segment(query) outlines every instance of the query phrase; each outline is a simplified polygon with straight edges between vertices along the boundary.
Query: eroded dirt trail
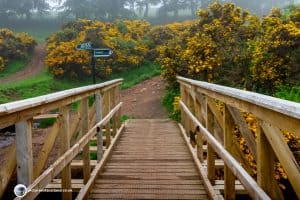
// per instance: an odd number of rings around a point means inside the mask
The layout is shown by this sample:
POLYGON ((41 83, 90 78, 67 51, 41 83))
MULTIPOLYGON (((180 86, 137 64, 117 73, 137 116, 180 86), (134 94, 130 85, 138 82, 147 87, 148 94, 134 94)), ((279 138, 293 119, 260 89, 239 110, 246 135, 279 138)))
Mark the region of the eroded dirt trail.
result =
POLYGON ((35 48, 33 54, 33 56, 31 60, 26 66, 24 69, 4 78, 0 79, 0 83, 8 83, 14 81, 22 80, 40 73, 44 68, 44 61, 46 54, 45 44, 38 44, 35 48))
POLYGON ((147 80, 131 88, 121 91, 121 101, 124 103, 122 107, 122 115, 127 115, 131 117, 143 119, 158 119, 167 118, 167 114, 161 103, 161 98, 163 94, 165 87, 165 83, 161 77, 159 76, 147 80))

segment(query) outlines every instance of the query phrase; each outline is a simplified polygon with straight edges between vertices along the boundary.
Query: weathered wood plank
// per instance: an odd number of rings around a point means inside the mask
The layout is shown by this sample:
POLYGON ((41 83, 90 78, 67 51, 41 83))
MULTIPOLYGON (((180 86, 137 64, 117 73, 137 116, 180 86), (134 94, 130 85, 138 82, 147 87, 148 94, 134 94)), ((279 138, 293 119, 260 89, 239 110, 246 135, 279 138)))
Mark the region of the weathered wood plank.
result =
POLYGON ((46 137, 45 138, 45 142, 39 153, 37 158, 37 162, 35 166, 34 167, 33 175, 34 179, 38 177, 40 174, 43 168, 54 145, 56 139, 59 132, 59 128, 61 127, 61 119, 59 116, 56 121, 49 132, 48 132, 46 137))
POLYGON ((46 113, 61 106, 68 105, 84 98, 92 95, 98 91, 107 89, 121 84, 122 79, 117 79, 110 81, 95 85, 72 89, 59 92, 51 94, 14 102, 0 105, 0 128, 4 128, 15 123, 19 121, 30 119, 34 117, 43 113, 46 113))
POLYGON ((255 139, 253 135, 249 129, 247 123, 246 123, 244 118, 241 113, 239 109, 229 106, 227 106, 230 113, 236 124, 237 124, 242 135, 245 139, 248 147, 250 151, 256 160, 257 155, 256 150, 256 144, 255 139))
POLYGON ((173 142, 177 142, 177 138, 182 141, 179 130, 175 123, 164 120, 131 120, 127 123, 124 134, 120 138, 116 147, 113 151, 110 159, 104 167, 97 178, 94 186, 89 198, 102 198, 96 194, 105 193, 106 198, 112 195, 124 193, 123 198, 128 198, 127 192, 133 191, 131 198, 141 199, 150 195, 158 196, 162 195, 171 197, 179 191, 181 187, 180 199, 184 199, 190 195, 189 191, 199 199, 202 193, 206 195, 202 198, 208 199, 207 193, 204 189, 203 183, 200 179, 198 171, 193 162, 192 156, 189 153, 184 143, 178 143, 178 147, 173 148, 173 142), (171 137, 169 141, 166 137, 162 142, 154 138, 162 138, 167 134, 171 137), (129 151, 125 149, 128 147, 135 147, 129 151), (134 153, 134 148, 137 153, 134 153))
MULTIPOLYGON (((70 132, 69 134, 70 128, 69 124, 70 120, 69 108, 68 106, 63 106, 60 111, 61 116, 61 120, 60 135, 60 155, 63 156, 65 152, 67 152, 70 148, 70 132)), ((67 190, 71 189, 71 169, 70 164, 67 164, 63 169, 61 173, 62 179, 61 186, 62 188, 67 190)), ((72 193, 70 192, 63 192, 62 195, 62 199, 65 200, 71 200, 72 198, 72 193)))
MULTIPOLYGON (((224 105, 223 116, 224 136, 224 146, 229 153, 234 154, 234 142, 235 138, 234 133, 235 125, 227 106, 228 105, 224 105)), ((225 199, 232 200, 236 199, 235 194, 235 177, 231 171, 231 169, 226 165, 225 164, 224 173, 224 195, 225 199)))
POLYGON ((268 194, 272 199, 284 199, 280 190, 279 189, 275 179, 274 178, 275 155, 263 131, 260 126, 261 122, 258 122, 257 145, 257 179, 258 183, 268 194))
MULTIPOLYGON (((207 146, 207 174, 208 178, 212 185, 214 185, 215 181, 215 152, 212 146, 208 143, 207 146)), ((213 136, 214 132, 214 116, 211 110, 208 105, 209 97, 206 97, 206 128, 213 136)))
POLYGON ((113 140, 112 143, 109 148, 105 152, 101 161, 96 165, 91 174, 91 176, 89 180, 85 185, 79 192, 76 198, 78 200, 85 199, 89 193, 92 188, 99 173, 102 169, 107 161, 112 151, 115 144, 122 133, 125 126, 125 124, 123 124, 119 130, 116 136, 113 140))
POLYGON ((14 142, 11 146, 6 149, 6 153, 7 152, 5 155, 4 162, 1 167, 0 174, 0 199, 2 199, 2 197, 11 178, 16 167, 16 143, 14 142))
MULTIPOLYGON (((39 190, 39 191, 44 188, 48 184, 52 181, 51 180, 59 174, 65 166, 69 165, 70 163, 80 151, 94 136, 98 127, 108 122, 115 113, 119 110, 123 103, 119 103, 114 109, 98 123, 93 127, 90 129, 88 133, 84 135, 81 139, 60 157, 45 171, 30 185, 28 187, 28 191, 24 197, 22 199, 26 200, 29 199, 33 199, 40 193, 38 192, 31 192, 34 190, 39 190)), ((16 200, 21 198, 15 198, 16 200)))
MULTIPOLYGON (((102 118, 102 112, 103 105, 102 98, 102 94, 98 92, 95 97, 96 98, 95 102, 96 108, 96 123, 100 122, 102 118)), ((98 162, 102 159, 103 153, 103 137, 102 128, 100 127, 97 131, 97 158, 98 162)))
MULTIPOLYGON (((87 133, 89 129, 89 111, 88 98, 85 98, 81 100, 81 110, 80 114, 81 118, 81 131, 83 135, 87 133)), ((91 169, 90 164, 90 158, 89 143, 88 143, 84 146, 83 151, 83 171, 84 183, 87 183, 90 176, 91 169)))
POLYGON ((179 124, 180 129, 183 136, 189 149, 189 151, 192 156, 195 163, 197 167, 197 169, 202 179, 203 182, 204 180, 204 187, 205 187, 210 198, 213 199, 217 200, 218 198, 218 197, 212 186, 212 185, 208 177, 205 172, 206 172, 204 168, 193 152, 193 150, 189 144, 188 141, 186 134, 184 134, 184 130, 182 126, 179 124))
POLYGON ((188 109, 182 101, 180 101, 180 107, 181 105, 183 111, 192 119, 197 126, 199 126, 200 130, 203 135, 212 146, 217 153, 224 161, 234 174, 241 182, 249 193, 250 196, 255 199, 270 199, 267 194, 263 191, 253 179, 240 165, 224 148, 211 134, 189 111, 188 109))
POLYGON ((299 199, 300 197, 300 168, 294 156, 286 142, 280 129, 265 122, 261 121, 261 126, 266 137, 270 145, 274 151, 278 159, 282 165, 284 169, 287 174, 288 178, 296 193, 299 199))
POLYGON ((28 121, 23 121, 19 122, 15 125, 16 129, 16 148, 17 170, 17 176, 18 182, 27 186, 30 185, 33 180, 33 164, 32 143, 32 121, 30 120, 26 120, 28 121))

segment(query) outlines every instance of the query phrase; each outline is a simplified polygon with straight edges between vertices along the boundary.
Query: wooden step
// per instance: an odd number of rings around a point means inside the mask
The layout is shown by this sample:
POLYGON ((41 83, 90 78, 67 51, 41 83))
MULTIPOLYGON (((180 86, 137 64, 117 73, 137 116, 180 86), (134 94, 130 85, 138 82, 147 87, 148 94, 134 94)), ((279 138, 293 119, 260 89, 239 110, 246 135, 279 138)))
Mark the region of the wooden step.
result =
MULTIPOLYGON (((50 184, 48 184, 45 188, 45 189, 54 191, 58 191, 58 193, 61 188, 61 179, 53 179, 50 184)), ((83 180, 84 179, 73 179, 71 180, 72 192, 79 192, 82 187, 84 187, 83 180)))
MULTIPOLYGON (((74 168, 82 168, 83 166, 83 161, 81 160, 73 160, 71 163, 71 167, 74 168)), ((97 160, 90 160, 90 163, 91 167, 95 167, 97 163, 97 160)))
MULTIPOLYGON (((244 187, 240 182, 239 180, 235 180, 235 188, 236 194, 248 194, 244 187)), ((215 183, 215 185, 213 186, 215 190, 219 190, 223 195, 224 193, 224 180, 216 180, 215 183)))
MULTIPOLYGON (((215 161, 215 165, 216 169, 222 169, 224 166, 224 161, 220 159, 216 159, 215 161)), ((204 168, 207 168, 207 160, 204 160, 204 162, 202 164, 204 168)))

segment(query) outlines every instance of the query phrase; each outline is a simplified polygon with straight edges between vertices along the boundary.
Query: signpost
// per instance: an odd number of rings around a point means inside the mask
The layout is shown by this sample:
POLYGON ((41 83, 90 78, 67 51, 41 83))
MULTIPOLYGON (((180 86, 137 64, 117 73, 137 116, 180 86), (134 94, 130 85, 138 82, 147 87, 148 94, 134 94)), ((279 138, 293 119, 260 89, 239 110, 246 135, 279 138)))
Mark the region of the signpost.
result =
POLYGON ((78 50, 89 50, 92 56, 92 60, 91 63, 92 67, 93 83, 94 85, 96 82, 96 74, 95 72, 96 58, 103 58, 112 56, 113 52, 112 49, 106 48, 93 48, 93 46, 91 42, 88 42, 77 45, 76 48, 78 50))

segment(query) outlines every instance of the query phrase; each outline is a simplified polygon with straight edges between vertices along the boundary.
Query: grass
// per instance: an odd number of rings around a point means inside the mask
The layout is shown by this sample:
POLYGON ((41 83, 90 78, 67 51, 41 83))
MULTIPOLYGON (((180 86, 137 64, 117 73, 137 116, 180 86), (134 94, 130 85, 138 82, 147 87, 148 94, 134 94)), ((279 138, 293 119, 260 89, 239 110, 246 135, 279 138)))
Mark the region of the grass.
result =
POLYGON ((179 88, 169 88, 166 92, 162 99, 162 103, 163 105, 166 109, 169 114, 169 118, 170 118, 176 121, 180 121, 180 112, 178 111, 174 111, 174 107, 173 105, 174 99, 176 96, 180 96, 180 93, 179 88))
POLYGON ((136 68, 136 69, 128 71, 123 72, 118 74, 114 74, 109 78, 113 79, 118 78, 123 78, 124 80, 124 81, 121 88, 124 89, 130 88, 131 87, 143 81, 155 76, 160 75, 160 66, 156 64, 152 63, 148 63, 144 65, 136 68))
POLYGON ((300 102, 300 86, 296 86, 292 87, 288 86, 279 86, 278 88, 277 86, 277 90, 274 95, 274 96, 279 98, 288 100, 296 102, 300 102))
MULTIPOLYGON (((43 95, 54 92, 73 88, 88 85, 92 83, 92 79, 93 78, 89 77, 83 80, 56 79, 49 72, 45 71, 38 76, 34 76, 25 80, 0 85, 0 103, 5 103, 16 100, 29 98, 43 95)), ((111 75, 108 79, 104 80, 98 79, 97 82, 98 83, 104 82, 111 79, 124 78, 122 89, 125 89, 133 86, 147 79, 160 74, 160 66, 155 64, 149 63, 134 69, 130 70, 116 74, 111 75)))
POLYGON ((0 72, 0 78, 2 78, 10 75, 16 73, 16 72, 21 70, 26 66, 27 62, 27 60, 25 59, 21 60, 18 60, 10 61, 3 71, 0 72))

